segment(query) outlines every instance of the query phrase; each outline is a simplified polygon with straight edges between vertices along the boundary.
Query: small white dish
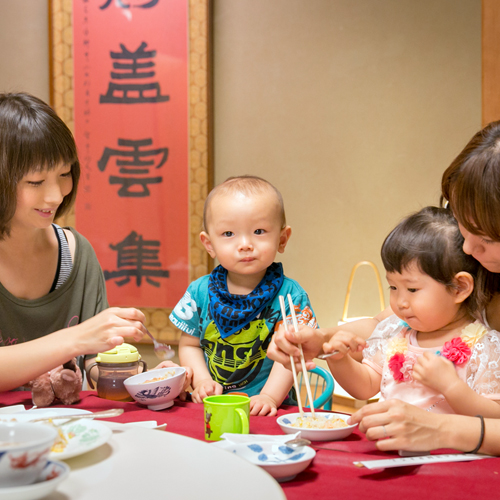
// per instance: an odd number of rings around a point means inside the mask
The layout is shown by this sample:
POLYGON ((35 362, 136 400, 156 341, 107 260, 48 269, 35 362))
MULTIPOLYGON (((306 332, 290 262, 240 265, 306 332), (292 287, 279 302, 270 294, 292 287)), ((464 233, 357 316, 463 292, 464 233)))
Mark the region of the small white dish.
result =
MULTIPOLYGON (((300 437, 313 441, 331 441, 343 439, 351 434, 358 424, 356 424, 345 427, 329 429, 320 429, 296 427, 291 425, 301 416, 300 413, 291 413, 278 417, 277 422, 285 434, 294 434, 300 431, 300 437)), ((349 418, 349 415, 338 413, 319 412, 315 415, 330 419, 335 419, 339 418, 345 421, 349 418)), ((307 417, 311 416, 310 412, 303 414, 307 417)))
POLYGON ((0 414, 6 414, 22 412, 26 411, 26 409, 24 405, 18 404, 20 405, 16 405, 1 407, 0 410, 0 414))
POLYGON ((70 472, 69 466, 64 463, 56 461, 49 461, 46 465, 37 481, 33 484, 6 488, 0 487, 0 500, 34 500, 43 498, 50 494, 63 480, 67 478, 70 472))
MULTIPOLYGON (((60 451, 52 451, 49 456, 50 459, 63 460, 86 453, 106 443, 112 435, 112 430, 101 422, 89 419, 73 420, 65 424, 63 420, 57 420, 57 423, 61 428, 68 440, 67 445, 60 451)), ((28 422, 35 419, 42 418, 48 418, 52 416, 68 416, 68 420, 72 415, 91 412, 84 410, 69 408, 45 408, 24 411, 19 413, 13 413, 6 415, 0 415, 0 421, 9 421, 28 422)), ((39 423, 42 426, 47 424, 39 423)))
POLYGON ((230 452, 262 468, 279 482, 284 482, 292 480, 298 474, 307 468, 316 454, 315 450, 307 446, 294 449, 283 444, 275 443, 271 441, 259 441, 248 443, 232 443, 225 440, 217 441, 213 445, 230 452))

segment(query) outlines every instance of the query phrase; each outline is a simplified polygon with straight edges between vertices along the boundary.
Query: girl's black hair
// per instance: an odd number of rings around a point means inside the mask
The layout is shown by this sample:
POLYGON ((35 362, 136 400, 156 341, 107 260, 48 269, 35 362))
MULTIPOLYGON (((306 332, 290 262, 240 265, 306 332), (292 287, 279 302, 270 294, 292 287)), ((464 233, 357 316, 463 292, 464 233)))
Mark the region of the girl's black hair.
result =
POLYGON ((381 256, 386 271, 390 273, 400 273, 415 263, 421 271, 440 283, 452 289, 456 286, 455 275, 462 271, 470 273, 474 279, 474 289, 470 296, 464 301, 463 305, 471 316, 479 317, 479 313, 490 300, 496 285, 492 284, 488 278, 489 274, 482 267, 477 260, 463 252, 463 245, 464 239, 459 230, 457 221, 449 209, 429 206, 403 219, 387 237, 382 245, 381 256))

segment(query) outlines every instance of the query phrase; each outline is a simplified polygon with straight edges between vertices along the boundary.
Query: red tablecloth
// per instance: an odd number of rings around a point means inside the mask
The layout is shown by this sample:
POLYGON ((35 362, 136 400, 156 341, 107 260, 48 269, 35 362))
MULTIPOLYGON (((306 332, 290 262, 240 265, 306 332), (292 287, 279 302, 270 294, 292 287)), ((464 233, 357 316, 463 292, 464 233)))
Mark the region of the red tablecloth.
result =
MULTIPOLYGON (((318 443, 313 444, 332 448, 328 450, 318 449, 311 466, 290 482, 281 484, 288 500, 295 500, 333 498, 345 500, 387 500, 395 498, 422 500, 481 497, 485 499, 500 497, 500 458, 457 463, 430 464, 418 466, 372 470, 355 467, 352 463, 356 461, 398 457, 398 455, 380 452, 360 432, 355 432, 343 441, 318 443)), ((172 408, 157 412, 150 410, 133 402, 122 403, 99 398, 92 392, 82 392, 82 402, 72 407, 93 411, 114 408, 124 408, 124 414, 109 420, 122 423, 145 420, 155 420, 159 423, 167 423, 167 431, 198 439, 204 441, 203 405, 176 401, 172 408)), ((250 417, 250 432, 257 434, 282 434, 275 417, 250 417)), ((31 407, 31 394, 27 392, 0 393, 0 406, 19 404, 31 407)), ((279 410, 279 415, 296 412, 297 407, 286 407, 279 410)))

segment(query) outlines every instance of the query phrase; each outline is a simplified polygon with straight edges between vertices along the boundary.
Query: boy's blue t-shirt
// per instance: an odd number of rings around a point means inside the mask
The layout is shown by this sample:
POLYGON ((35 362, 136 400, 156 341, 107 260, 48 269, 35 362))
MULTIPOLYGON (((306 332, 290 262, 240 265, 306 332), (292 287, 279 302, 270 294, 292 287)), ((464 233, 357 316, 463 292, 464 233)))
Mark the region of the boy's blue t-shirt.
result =
POLYGON ((184 332, 200 339, 200 345, 204 352, 206 363, 213 380, 221 384, 224 392, 240 391, 252 396, 260 393, 268 378, 274 362, 265 356, 274 331, 282 321, 279 296, 285 296, 287 315, 290 319, 287 294, 291 294, 298 322, 316 328, 316 319, 307 294, 297 282, 286 277, 279 292, 255 320, 251 321, 246 327, 223 340, 209 312, 209 303, 208 284, 210 275, 206 275, 190 284, 185 294, 171 313, 170 319, 174 325, 184 332))

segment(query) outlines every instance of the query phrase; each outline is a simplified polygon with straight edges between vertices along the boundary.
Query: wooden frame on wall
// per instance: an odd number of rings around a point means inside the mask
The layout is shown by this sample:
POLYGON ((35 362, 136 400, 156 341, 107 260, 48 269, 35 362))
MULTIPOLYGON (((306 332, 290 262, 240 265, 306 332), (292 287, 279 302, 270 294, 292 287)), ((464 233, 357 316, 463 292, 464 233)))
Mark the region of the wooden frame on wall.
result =
MULTIPOLYGON (((210 0, 187 0, 189 4, 189 188, 190 213, 189 218, 190 233, 189 252, 190 269, 189 276, 191 282, 210 271, 211 262, 198 237, 202 224, 204 200, 213 184, 212 139, 211 79, 210 68, 211 39, 210 32, 211 4, 210 0)), ((72 16, 72 0, 49 0, 50 66, 50 83, 51 105, 74 133, 73 57, 72 52, 73 37, 72 16)), ((146 316, 146 325, 152 334, 161 341, 176 344, 180 337, 180 331, 171 324, 168 318, 171 310, 164 308, 140 308, 146 316)), ((73 210, 57 222, 61 224, 73 226, 78 229, 78 216, 73 210)))
POLYGON ((489 123, 500 119, 500 96, 498 90, 498 83, 500 75, 500 52, 499 48, 500 36, 500 31, 498 28, 500 20, 500 4, 495 0, 483 0, 482 3, 482 126, 484 127, 489 123))

